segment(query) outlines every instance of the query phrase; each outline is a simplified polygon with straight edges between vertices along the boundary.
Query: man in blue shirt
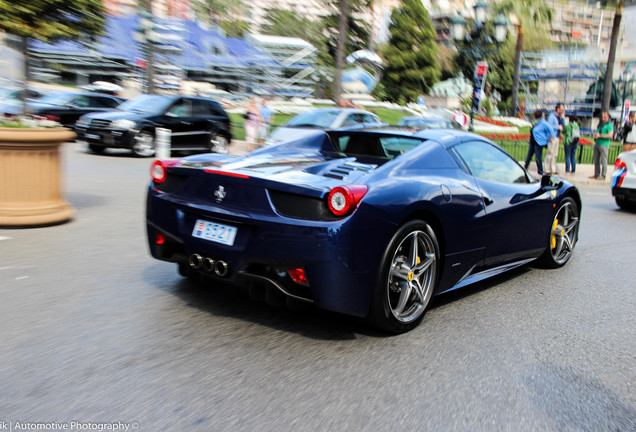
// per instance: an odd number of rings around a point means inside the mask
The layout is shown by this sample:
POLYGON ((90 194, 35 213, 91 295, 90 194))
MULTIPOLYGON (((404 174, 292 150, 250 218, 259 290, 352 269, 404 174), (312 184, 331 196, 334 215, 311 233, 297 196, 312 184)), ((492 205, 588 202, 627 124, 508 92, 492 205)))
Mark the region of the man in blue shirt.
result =
POLYGON ((273 111, 267 106, 265 97, 261 100, 261 105, 259 108, 262 120, 260 127, 260 137, 261 143, 268 137, 270 125, 273 123, 274 116, 273 111))
POLYGON ((564 128, 565 124, 564 116, 565 112, 565 108, 563 103, 558 103, 555 108, 555 109, 549 116, 547 121, 556 132, 556 137, 549 142, 545 160, 546 172, 558 175, 556 162, 557 160, 560 140, 561 132, 564 128))
POLYGON ((543 155, 543 150, 548 144, 551 138, 556 140, 556 131, 543 117, 542 112, 538 110, 534 112, 535 124, 531 130, 530 135, 530 142, 528 151, 525 162, 525 168, 527 171, 533 154, 535 155, 535 161, 537 165, 537 171, 539 175, 543 175, 543 165, 542 161, 543 155))

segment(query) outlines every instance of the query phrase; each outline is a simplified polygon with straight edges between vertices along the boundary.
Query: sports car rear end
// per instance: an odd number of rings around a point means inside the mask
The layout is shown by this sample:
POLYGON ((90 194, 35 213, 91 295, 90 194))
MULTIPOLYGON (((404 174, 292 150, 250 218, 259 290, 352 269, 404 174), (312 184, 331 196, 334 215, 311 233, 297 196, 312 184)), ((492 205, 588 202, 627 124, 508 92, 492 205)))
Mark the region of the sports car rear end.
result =
POLYGON ((271 155, 248 157, 232 164, 232 157, 217 155, 203 155, 178 161, 156 162, 147 198, 147 226, 150 251, 155 258, 178 263, 181 273, 200 273, 222 282, 239 285, 262 284, 295 298, 314 303, 322 308, 362 316, 367 313, 376 270, 386 243, 396 227, 364 206, 354 208, 366 191, 362 181, 375 166, 341 158, 331 159, 318 154, 294 153, 288 157, 272 159, 271 155), (334 196, 328 192, 342 187, 343 196, 334 196), (328 199, 332 200, 338 209, 329 209, 328 199), (368 228, 373 226, 373 237, 369 236, 368 228), (351 208, 339 208, 340 202, 351 208))

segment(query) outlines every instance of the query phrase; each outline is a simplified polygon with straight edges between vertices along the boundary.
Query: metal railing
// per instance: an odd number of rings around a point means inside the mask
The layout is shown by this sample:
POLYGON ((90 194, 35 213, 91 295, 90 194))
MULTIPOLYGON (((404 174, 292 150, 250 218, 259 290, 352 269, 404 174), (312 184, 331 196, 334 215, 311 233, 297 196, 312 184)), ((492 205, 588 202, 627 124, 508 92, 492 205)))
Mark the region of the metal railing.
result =
MULTIPOLYGON (((494 142, 496 143, 517 160, 523 162, 526 157, 528 149, 528 143, 518 142, 514 143, 507 141, 499 140, 495 139, 494 142)), ((593 144, 578 145, 576 158, 578 163, 587 164, 593 164, 593 144)), ((618 156, 622 151, 622 145, 618 144, 610 144, 608 155, 608 165, 613 165, 618 156)), ((560 145, 557 161, 559 163, 564 163, 564 149, 562 145, 560 145)))

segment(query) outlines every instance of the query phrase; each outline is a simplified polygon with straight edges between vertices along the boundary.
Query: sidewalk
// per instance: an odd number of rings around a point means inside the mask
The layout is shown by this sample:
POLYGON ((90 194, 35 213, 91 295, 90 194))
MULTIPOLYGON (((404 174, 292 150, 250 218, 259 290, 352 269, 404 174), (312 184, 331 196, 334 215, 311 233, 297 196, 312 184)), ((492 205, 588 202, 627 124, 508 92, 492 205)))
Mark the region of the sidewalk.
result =
MULTIPOLYGON (((614 167, 608 164, 606 179, 604 180, 597 180, 588 178, 594 174, 594 168, 593 164, 576 164, 576 172, 572 174, 565 173, 565 167, 564 163, 558 163, 557 166, 559 173, 558 177, 565 179, 578 186, 610 188, 611 182, 611 177, 614 167)), ((244 141, 232 140, 230 147, 229 145, 228 153, 232 155, 239 156, 247 153, 247 143, 244 141)), ((533 160, 530 165, 529 172, 532 175, 539 177, 536 170, 536 165, 533 160)))
MULTIPOLYGON (((596 187, 601 187, 610 188, 611 182, 611 177, 614 167, 608 164, 607 173, 605 180, 597 180, 589 178, 589 177, 594 175, 594 164, 576 164, 576 171, 574 174, 565 172, 565 167, 564 163, 558 163, 556 168, 560 171, 557 176, 569 181, 577 186, 596 187)), ((535 176, 538 176, 536 169, 536 165, 534 161, 530 164, 529 173, 535 176)))

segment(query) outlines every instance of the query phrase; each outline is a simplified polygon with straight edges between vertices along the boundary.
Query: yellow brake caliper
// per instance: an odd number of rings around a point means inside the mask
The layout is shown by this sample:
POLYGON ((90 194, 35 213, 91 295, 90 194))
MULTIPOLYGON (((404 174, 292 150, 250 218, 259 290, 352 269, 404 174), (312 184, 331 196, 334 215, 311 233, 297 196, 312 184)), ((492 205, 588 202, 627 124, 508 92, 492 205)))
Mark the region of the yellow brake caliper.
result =
POLYGON ((558 219, 555 218, 552 229, 551 240, 551 249, 555 249, 556 247, 556 237, 555 233, 558 226, 558 219))

